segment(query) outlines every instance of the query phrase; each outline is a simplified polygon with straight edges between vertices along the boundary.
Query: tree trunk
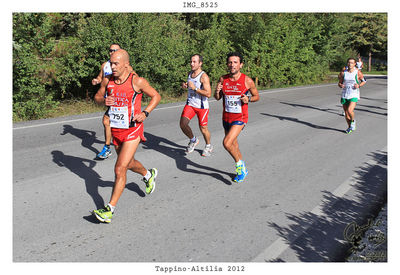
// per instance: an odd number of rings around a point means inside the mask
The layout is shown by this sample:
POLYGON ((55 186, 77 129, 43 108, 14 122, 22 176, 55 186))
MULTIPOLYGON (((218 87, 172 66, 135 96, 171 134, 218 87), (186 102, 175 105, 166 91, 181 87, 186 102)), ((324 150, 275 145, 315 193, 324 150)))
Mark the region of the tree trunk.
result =
POLYGON ((372 55, 371 51, 369 51, 369 55, 368 68, 368 72, 371 72, 371 67, 372 59, 372 55))

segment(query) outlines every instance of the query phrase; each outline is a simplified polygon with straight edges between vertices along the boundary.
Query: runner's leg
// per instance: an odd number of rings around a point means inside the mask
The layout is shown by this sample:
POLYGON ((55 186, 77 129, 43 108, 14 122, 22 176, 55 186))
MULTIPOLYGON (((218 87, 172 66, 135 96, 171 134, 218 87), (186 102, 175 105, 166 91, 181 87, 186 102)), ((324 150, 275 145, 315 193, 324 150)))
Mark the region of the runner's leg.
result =
POLYGON ((350 121, 354 121, 355 117, 354 110, 356 106, 357 103, 355 102, 350 102, 347 109, 348 111, 350 123, 352 122, 350 121))
POLYGON ((186 117, 181 117, 180 122, 180 127, 185 135, 190 139, 191 139, 195 136, 194 135, 192 131, 192 130, 189 125, 190 120, 186 117))
POLYGON ((103 117, 104 132, 105 136, 105 143, 106 145, 110 145, 111 143, 112 134, 111 133, 110 120, 109 116, 105 115, 103 117))
POLYGON ((110 201, 110 205, 116 206, 118 201, 121 196, 126 184, 126 178, 127 170, 133 168, 135 164, 131 162, 134 161, 134 156, 140 142, 140 136, 137 139, 129 141, 123 142, 121 146, 116 146, 116 149, 118 156, 115 166, 115 181, 110 201))
POLYGON ((240 133, 244 127, 246 125, 232 125, 229 130, 229 132, 225 131, 225 137, 223 141, 223 145, 226 150, 228 151, 235 161, 236 162, 237 162, 242 159, 242 155, 239 149, 239 145, 237 139, 240 133))
POLYGON ((210 142, 211 136, 207 126, 208 122, 208 119, 209 109, 198 109, 197 115, 199 124, 199 128, 203 136, 206 143, 206 144, 210 144, 211 140, 210 142))
POLYGON ((350 114, 349 116, 348 109, 349 105, 348 103, 346 104, 341 105, 343 106, 343 109, 345 113, 344 115, 347 123, 348 125, 348 127, 350 127, 351 119, 350 114))
POLYGON ((200 126, 200 130, 203 136, 206 143, 206 144, 210 144, 211 136, 207 126, 200 126))

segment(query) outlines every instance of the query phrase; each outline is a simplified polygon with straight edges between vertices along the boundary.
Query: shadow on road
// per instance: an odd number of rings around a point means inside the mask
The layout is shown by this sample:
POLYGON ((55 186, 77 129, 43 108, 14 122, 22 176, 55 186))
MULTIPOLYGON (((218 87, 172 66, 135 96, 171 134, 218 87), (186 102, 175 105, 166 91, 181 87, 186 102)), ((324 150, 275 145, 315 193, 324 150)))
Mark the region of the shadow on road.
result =
MULTIPOLYGON (((56 150, 51 152, 53 156, 53 162, 57 164, 58 166, 67 168, 72 172, 77 175, 84 180, 86 188, 86 192, 90 195, 97 209, 103 207, 105 203, 104 199, 100 195, 98 191, 98 187, 113 187, 114 182, 110 181, 103 181, 98 173, 93 170, 96 164, 96 161, 86 159, 67 155, 60 151, 56 150)), ((137 193, 140 197, 144 197, 145 194, 136 183, 130 183, 126 185, 127 189, 137 193)))
POLYGON ((333 128, 322 126, 317 125, 309 122, 300 120, 296 118, 284 116, 280 116, 271 114, 263 113, 259 113, 262 115, 268 116, 280 119, 281 120, 286 120, 302 124, 316 129, 326 130, 337 131, 343 133, 345 133, 345 131, 343 130, 333 128))
POLYGON ((235 174, 223 171, 210 167, 198 164, 186 158, 185 146, 179 145, 173 142, 162 137, 156 136, 150 133, 146 132, 145 133, 147 140, 143 145, 143 149, 149 149, 157 151, 175 160, 176 166, 181 171, 209 176, 221 181, 228 185, 232 184, 231 180, 235 177, 235 174), (222 174, 229 176, 230 180, 223 177, 222 174), (191 166, 192 168, 188 168, 191 166))
POLYGON ((361 96, 362 101, 363 100, 366 100, 375 101, 387 104, 388 103, 387 99, 381 99, 371 98, 363 96, 361 96))
MULTIPOLYGON (((345 197, 338 197, 328 191, 323 191, 323 204, 319 215, 312 212, 305 212, 299 215, 286 214, 287 218, 293 223, 288 226, 280 226, 275 223, 269 223, 278 233, 295 253, 301 262, 343 262, 350 251, 361 238, 362 232, 356 232, 352 224, 362 226, 366 224, 368 219, 373 219, 379 212, 382 206, 387 201, 387 152, 379 152, 370 154, 376 162, 373 164, 367 163, 357 169, 356 173, 354 187, 356 191, 355 195, 355 199, 349 199, 345 197)), ((280 257, 271 261, 283 261, 280 257)), ((386 250, 382 253, 386 254, 386 250)))
POLYGON ((101 180, 101 177, 93 169, 97 163, 95 161, 77 157, 66 155, 62 152, 57 150, 51 152, 53 156, 53 162, 57 164, 58 166, 67 168, 72 172, 77 175, 85 181, 86 189, 87 193, 91 196, 97 208, 104 206, 104 202, 103 198, 99 195, 98 190, 98 186, 105 187, 113 187, 113 182, 105 181, 101 180))
POLYGON ((380 112, 373 111, 368 109, 358 108, 361 106, 363 106, 369 108, 373 108, 377 109, 388 110, 380 107, 372 106, 368 105, 358 104, 355 109, 355 112, 365 112, 369 113, 374 114, 385 116, 387 116, 387 112, 382 113, 380 112))
POLYGON ((284 102, 279 102, 282 104, 288 105, 294 107, 299 107, 311 109, 326 112, 330 113, 341 116, 340 115, 337 110, 338 109, 324 108, 315 107, 308 105, 294 103, 284 102))
POLYGON ((64 129, 63 133, 59 134, 62 135, 70 134, 72 135, 82 140, 82 141, 81 145, 86 148, 92 151, 97 155, 100 152, 95 148, 93 146, 93 144, 96 143, 100 144, 104 144, 104 141, 101 141, 96 138, 96 132, 74 128, 73 126, 69 125, 63 125, 64 129))

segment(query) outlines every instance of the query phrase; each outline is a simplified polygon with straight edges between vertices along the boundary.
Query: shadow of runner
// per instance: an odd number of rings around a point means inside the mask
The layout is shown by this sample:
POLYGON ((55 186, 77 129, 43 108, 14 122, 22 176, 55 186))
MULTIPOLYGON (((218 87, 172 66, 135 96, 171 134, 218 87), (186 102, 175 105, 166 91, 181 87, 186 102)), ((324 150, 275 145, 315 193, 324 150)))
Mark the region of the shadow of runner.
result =
POLYGON ((200 174, 210 176, 214 178, 223 182, 228 185, 232 185, 232 182, 228 180, 221 175, 222 174, 228 175, 232 180, 235 176, 235 174, 223 171, 210 167, 198 164, 186 158, 186 151, 185 153, 186 146, 179 145, 164 138, 145 132, 146 139, 148 138, 146 142, 142 144, 144 149, 149 149, 157 151, 175 160, 176 166, 179 170, 196 174, 200 174), (194 168, 189 168, 190 165, 194 168))
MULTIPOLYGON (((269 226, 273 227, 295 253, 298 258, 301 262, 343 262, 348 255, 354 243, 362 232, 358 232, 352 231, 351 240, 348 239, 345 230, 352 224, 356 224, 360 226, 367 224, 367 219, 372 219, 378 214, 381 207, 387 200, 387 152, 380 152, 371 154, 376 163, 372 164, 367 163, 361 167, 356 172, 356 178, 353 187, 356 191, 355 199, 350 199, 343 197, 338 197, 327 191, 323 191, 323 203, 320 214, 316 214, 312 212, 308 212, 298 215, 286 214, 287 218, 294 223, 286 227, 274 223, 269 223, 269 226)), ((274 260, 282 261, 281 257, 274 260)))
MULTIPOLYGON (((358 106, 356 107, 355 111, 358 112, 364 112, 378 115, 387 116, 387 112, 382 113, 380 112, 373 111, 368 109, 357 108, 359 106, 363 106, 362 104, 358 104, 358 106)), ((377 108, 379 107, 374 107, 377 108)), ((369 105, 368 107, 370 107, 369 105)))
POLYGON ((74 128, 73 126, 69 125, 63 125, 64 127, 64 131, 59 135, 63 135, 70 134, 82 140, 82 141, 81 145, 86 148, 92 151, 97 155, 100 152, 92 146, 95 143, 101 144, 104 144, 104 141, 101 141, 96 138, 96 132, 74 128))
MULTIPOLYGON (((102 208, 105 204, 104 199, 100 195, 98 191, 98 187, 113 187, 115 182, 109 181, 103 181, 98 173, 93 170, 96 164, 95 161, 77 157, 66 155, 63 152, 55 150, 57 151, 52 151, 53 158, 53 162, 57 164, 58 166, 67 168, 72 172, 77 175, 85 181, 86 191, 92 198, 95 204, 96 208, 102 208)), ((126 188, 137 193, 141 197, 145 196, 144 192, 140 189, 138 185, 134 183, 130 183, 126 185, 126 188)))
POLYGON ((336 109, 326 108, 312 107, 314 106, 301 104, 285 102, 279 102, 282 104, 288 105, 294 107, 299 107, 311 109, 325 112, 335 114, 340 116, 336 109))
POLYGON ((322 126, 316 125, 309 122, 303 121, 296 118, 291 117, 281 116, 264 113, 259 113, 262 115, 268 116, 280 119, 281 120, 286 120, 302 124, 316 129, 328 130, 341 132, 342 133, 346 133, 344 132, 346 131, 333 128, 322 126))

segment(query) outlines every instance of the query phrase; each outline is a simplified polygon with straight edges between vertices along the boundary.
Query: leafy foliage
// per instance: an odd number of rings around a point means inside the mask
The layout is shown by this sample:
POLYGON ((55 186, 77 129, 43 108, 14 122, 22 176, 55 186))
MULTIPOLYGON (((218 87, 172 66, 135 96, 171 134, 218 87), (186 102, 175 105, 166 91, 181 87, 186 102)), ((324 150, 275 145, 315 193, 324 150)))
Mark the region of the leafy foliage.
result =
POLYGON ((369 52, 380 58, 387 59, 387 14, 283 13, 83 13, 13 13, 13 119, 35 119, 45 117, 61 100, 93 97, 98 87, 91 86, 91 81, 99 72, 101 64, 109 58, 108 47, 113 43, 117 43, 129 52, 131 65, 138 74, 144 77, 158 90, 171 96, 178 96, 183 92, 179 84, 184 81, 189 70, 189 59, 192 54, 199 53, 204 57, 203 69, 207 72, 214 86, 221 75, 226 73, 226 54, 231 51, 241 51, 245 58, 243 72, 254 79, 257 85, 268 87, 314 83, 324 78, 330 69, 340 70, 349 56, 353 57, 358 53, 365 55, 369 52))

